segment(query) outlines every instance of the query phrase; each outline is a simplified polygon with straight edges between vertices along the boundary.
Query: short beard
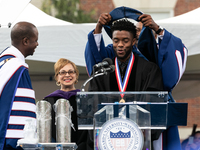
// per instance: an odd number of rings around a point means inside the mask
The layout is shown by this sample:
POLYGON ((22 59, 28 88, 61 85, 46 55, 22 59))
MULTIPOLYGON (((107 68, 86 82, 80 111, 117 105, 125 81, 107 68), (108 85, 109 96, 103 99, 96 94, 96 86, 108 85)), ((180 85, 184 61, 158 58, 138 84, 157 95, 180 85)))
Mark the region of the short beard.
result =
POLYGON ((132 51, 132 46, 126 53, 123 57, 119 57, 116 52, 117 51, 114 51, 117 58, 121 60, 125 60, 130 54, 132 51))

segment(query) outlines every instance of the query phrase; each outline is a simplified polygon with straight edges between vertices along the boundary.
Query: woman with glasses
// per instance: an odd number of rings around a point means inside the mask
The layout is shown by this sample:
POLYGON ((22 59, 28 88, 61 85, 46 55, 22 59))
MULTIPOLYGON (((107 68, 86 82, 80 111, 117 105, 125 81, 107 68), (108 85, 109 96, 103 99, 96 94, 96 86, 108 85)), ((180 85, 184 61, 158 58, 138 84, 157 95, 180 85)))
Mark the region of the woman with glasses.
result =
MULTIPOLYGON (((54 66, 56 85, 60 87, 61 88, 57 90, 45 97, 44 100, 46 100, 51 103, 52 107, 55 104, 57 100, 62 98, 68 100, 73 109, 72 113, 71 114, 71 119, 75 129, 71 128, 71 142, 77 144, 79 148, 77 149, 82 149, 84 143, 81 143, 80 140, 81 139, 80 134, 78 130, 77 118, 77 114, 76 95, 80 90, 75 88, 75 84, 78 82, 79 72, 76 65, 68 59, 60 58, 55 64, 54 66), (81 144, 81 145, 79 144, 80 142, 81 144)), ((52 110, 52 137, 54 142, 56 139, 56 134, 55 117, 55 113, 53 109, 52 110)))

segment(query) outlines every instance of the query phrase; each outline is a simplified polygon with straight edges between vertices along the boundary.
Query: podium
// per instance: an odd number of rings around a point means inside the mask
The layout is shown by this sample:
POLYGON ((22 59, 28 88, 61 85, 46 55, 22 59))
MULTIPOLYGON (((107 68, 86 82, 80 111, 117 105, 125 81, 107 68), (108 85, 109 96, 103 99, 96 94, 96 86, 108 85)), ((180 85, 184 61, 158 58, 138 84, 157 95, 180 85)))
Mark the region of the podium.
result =
POLYGON ((120 150, 124 149, 147 150, 151 150, 151 132, 157 132, 165 130, 171 126, 180 125, 184 126, 187 125, 187 103, 171 103, 167 102, 168 96, 168 92, 162 92, 164 91, 160 92, 77 92, 77 104, 78 126, 79 130, 93 130, 94 148, 96 150, 111 149, 120 150), (125 101, 125 103, 118 103, 123 98, 125 101))

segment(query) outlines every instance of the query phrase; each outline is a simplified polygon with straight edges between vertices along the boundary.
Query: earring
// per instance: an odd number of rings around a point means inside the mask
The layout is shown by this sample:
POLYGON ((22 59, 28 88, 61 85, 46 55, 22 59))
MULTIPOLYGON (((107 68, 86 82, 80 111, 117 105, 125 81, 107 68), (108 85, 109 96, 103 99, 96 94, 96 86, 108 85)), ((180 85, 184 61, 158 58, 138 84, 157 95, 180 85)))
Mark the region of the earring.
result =
POLYGON ((56 85, 59 86, 61 85, 60 82, 56 82, 56 85))
POLYGON ((78 82, 78 78, 75 82, 76 85, 78 82))

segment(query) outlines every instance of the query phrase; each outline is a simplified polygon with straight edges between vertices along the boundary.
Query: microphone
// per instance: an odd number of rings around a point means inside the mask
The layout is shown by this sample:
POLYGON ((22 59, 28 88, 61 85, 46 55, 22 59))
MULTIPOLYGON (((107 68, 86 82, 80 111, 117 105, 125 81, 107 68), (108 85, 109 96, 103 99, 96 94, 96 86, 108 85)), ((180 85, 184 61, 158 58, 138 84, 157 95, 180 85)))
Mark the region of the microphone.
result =
POLYGON ((85 89, 86 84, 94 78, 100 76, 107 74, 109 72, 114 72, 115 70, 115 65, 112 65, 112 63, 109 67, 109 64, 107 68, 105 68, 101 67, 98 71, 94 72, 92 76, 87 80, 84 82, 81 88, 81 91, 84 92, 85 91, 84 87, 85 89))
POLYGON ((112 60, 110 58, 106 58, 101 62, 99 63, 94 65, 94 68, 107 67, 113 64, 112 60))
POLYGON ((109 73, 116 71, 115 70, 115 65, 110 65, 109 67, 105 68, 102 67, 101 69, 95 72, 95 74, 102 73, 106 74, 109 73))

